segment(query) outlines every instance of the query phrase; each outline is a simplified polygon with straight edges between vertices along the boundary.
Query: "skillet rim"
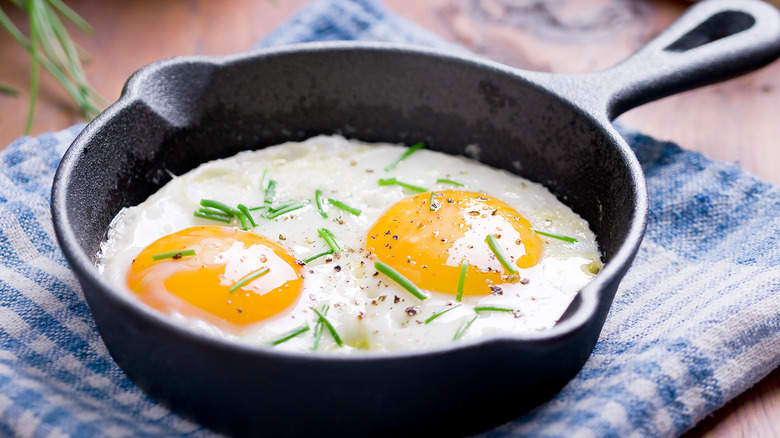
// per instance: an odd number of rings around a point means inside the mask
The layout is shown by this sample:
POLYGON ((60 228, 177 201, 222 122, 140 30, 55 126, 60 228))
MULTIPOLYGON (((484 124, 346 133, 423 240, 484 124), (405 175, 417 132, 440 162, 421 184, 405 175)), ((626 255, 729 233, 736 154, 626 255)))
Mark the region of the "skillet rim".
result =
MULTIPOLYGON (((51 206, 55 232, 64 255, 80 283, 86 282, 106 297, 123 307, 131 309, 147 323, 173 331, 196 342, 248 355, 266 358, 300 359, 319 362, 366 362, 396 360, 446 354, 504 343, 551 343, 574 334, 592 322, 601 306, 611 307, 614 297, 604 297, 603 293, 610 285, 621 281, 637 253, 647 225, 648 205, 645 178, 638 160, 625 141, 607 119, 607 109, 601 114, 594 114, 555 88, 555 77, 576 78, 577 75, 562 75, 533 72, 514 68, 476 56, 409 44, 355 41, 302 43, 219 56, 194 55, 173 57, 154 62, 138 70, 127 81, 119 99, 88 124, 74 140, 63 156, 54 177, 51 206), (303 353, 274 350, 260 345, 250 345, 201 333, 178 325, 165 316, 110 285, 99 272, 92 258, 83 249, 73 229, 68 212, 68 195, 72 173, 92 137, 111 122, 126 108, 141 103, 166 121, 171 122, 156 110, 143 98, 142 87, 151 76, 172 66, 187 64, 201 64, 219 69, 249 60, 327 51, 339 52, 343 50, 392 53, 436 58, 440 60, 507 75, 553 97, 572 109, 612 143, 633 183, 634 204, 628 232, 610 260, 596 276, 578 292, 582 303, 569 317, 547 330, 510 336, 496 335, 421 349, 390 351, 373 351, 347 355, 327 353, 303 353), (540 83, 543 76, 554 81, 540 83)), ((598 331, 603 327, 603 321, 598 321, 598 331)))

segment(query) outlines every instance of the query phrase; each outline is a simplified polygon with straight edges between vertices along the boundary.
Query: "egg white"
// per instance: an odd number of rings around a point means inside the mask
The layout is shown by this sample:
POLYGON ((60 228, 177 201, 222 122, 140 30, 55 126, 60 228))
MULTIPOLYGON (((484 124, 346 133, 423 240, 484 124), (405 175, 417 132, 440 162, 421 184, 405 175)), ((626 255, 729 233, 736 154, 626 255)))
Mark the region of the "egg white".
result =
MULTIPOLYGON (((474 306, 496 305, 514 308, 516 312, 480 312, 461 339, 469 339, 496 334, 525 333, 552 328, 576 294, 602 266, 595 237, 588 224, 541 185, 468 159, 423 149, 414 153, 388 173, 383 169, 406 150, 404 146, 365 143, 336 136, 318 136, 303 142, 292 142, 207 163, 171 181, 140 205, 122 210, 113 221, 98 255, 100 269, 111 284, 133 296, 124 281, 133 259, 149 244, 168 234, 196 225, 214 225, 211 221, 192 216, 201 199, 214 199, 230 205, 263 205, 264 188, 270 178, 276 181, 274 200, 310 200, 306 206, 272 220, 260 219, 252 231, 277 241, 301 261, 328 248, 316 230, 327 227, 347 250, 315 260, 303 267, 304 285, 299 301, 280 315, 248 326, 240 335, 226 333, 200 320, 179 314, 168 315, 177 323, 219 337, 260 346, 305 323, 313 328, 318 318, 310 308, 330 305, 328 316, 346 345, 338 347, 330 334, 324 333, 318 350, 345 353, 367 350, 380 351, 424 348, 453 342, 454 333, 475 315, 474 306), (427 324, 424 320, 444 308, 457 306, 453 296, 435 293, 423 302, 376 271, 366 250, 366 232, 389 206, 413 193, 399 186, 379 186, 376 180, 392 177, 433 190, 457 189, 488 194, 511 205, 538 229, 577 238, 573 243, 545 237, 542 260, 534 267, 519 271, 529 284, 502 285, 501 295, 465 296, 462 304, 427 324), (329 205, 324 206, 329 218, 322 218, 313 202, 315 189, 320 189, 326 197, 336 199, 361 210, 359 217, 329 205), (463 188, 435 181, 448 178, 463 184, 463 188)), ((283 350, 310 351, 313 343, 313 329, 274 347, 283 350)))

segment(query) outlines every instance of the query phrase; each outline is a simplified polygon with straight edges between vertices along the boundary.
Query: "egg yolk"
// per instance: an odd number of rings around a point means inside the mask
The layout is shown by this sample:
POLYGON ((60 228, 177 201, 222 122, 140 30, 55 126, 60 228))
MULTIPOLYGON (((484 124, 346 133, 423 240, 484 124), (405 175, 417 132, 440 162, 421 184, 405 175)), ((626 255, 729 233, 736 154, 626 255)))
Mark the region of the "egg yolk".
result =
POLYGON ((127 278, 127 285, 147 304, 166 313, 177 313, 198 318, 224 328, 226 322, 238 325, 253 323, 277 315, 292 305, 300 294, 302 279, 297 261, 281 246, 263 236, 229 227, 215 226, 197 226, 162 237, 143 250, 133 262, 127 278), (169 253, 174 255, 155 261, 154 256, 169 253))
POLYGON ((468 262, 463 291, 463 295, 487 295, 494 291, 491 286, 519 280, 519 276, 510 274, 502 265, 485 240, 490 233, 497 238, 498 245, 511 263, 519 268, 528 268, 536 265, 541 256, 542 241, 531 229, 531 224, 513 208, 504 202, 484 194, 452 190, 434 192, 432 207, 430 191, 406 198, 395 204, 380 217, 367 234, 367 250, 421 288, 432 291, 453 294, 457 291, 462 263, 468 262))

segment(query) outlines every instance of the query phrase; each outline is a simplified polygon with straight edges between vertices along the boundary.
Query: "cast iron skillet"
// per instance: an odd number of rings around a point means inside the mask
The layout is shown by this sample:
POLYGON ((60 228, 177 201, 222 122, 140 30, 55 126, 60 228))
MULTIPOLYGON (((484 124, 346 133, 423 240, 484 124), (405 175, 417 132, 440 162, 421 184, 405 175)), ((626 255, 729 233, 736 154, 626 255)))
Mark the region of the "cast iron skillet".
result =
POLYGON ((611 70, 585 75, 555 75, 521 71, 487 61, 420 48, 357 42, 307 44, 217 58, 187 57, 162 61, 143 68, 129 80, 120 99, 84 129, 67 152, 56 175, 52 197, 54 223, 59 242, 81 285, 107 348, 128 376, 151 395, 214 429, 240 435, 334 435, 465 434, 489 428, 517 416, 551 396, 578 372, 593 348, 619 282, 638 249, 646 224, 647 195, 640 165, 608 121, 628 109, 669 94, 732 77, 767 64, 780 55, 780 18, 774 8, 756 1, 714 1, 701 3, 638 53, 611 70), (425 141, 431 149, 462 155, 467 144, 479 145, 481 161, 543 183, 588 221, 597 235, 607 266, 578 295, 559 323, 551 330, 520 337, 493 338, 424 351, 342 357, 292 354, 235 345, 183 330, 108 285, 95 268, 95 255, 111 219, 121 208, 141 202, 170 179, 168 171, 179 175, 206 161, 291 140, 336 133, 363 140, 408 143, 425 141))

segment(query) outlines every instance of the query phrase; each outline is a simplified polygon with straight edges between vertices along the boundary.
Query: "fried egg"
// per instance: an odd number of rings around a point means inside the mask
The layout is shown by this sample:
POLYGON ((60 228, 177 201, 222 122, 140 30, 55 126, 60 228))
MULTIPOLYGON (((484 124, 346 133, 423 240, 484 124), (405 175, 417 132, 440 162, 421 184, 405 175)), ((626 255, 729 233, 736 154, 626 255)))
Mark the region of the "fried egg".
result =
POLYGON ((302 142, 291 142, 206 163, 174 179, 142 203, 122 210, 112 222, 98 255, 98 268, 111 284, 181 325, 227 340, 285 350, 342 353, 420 349, 494 335, 520 334, 548 329, 556 323, 576 294, 603 266, 595 237, 588 224, 541 185, 461 156, 390 144, 369 144, 336 136, 318 136, 302 142))

